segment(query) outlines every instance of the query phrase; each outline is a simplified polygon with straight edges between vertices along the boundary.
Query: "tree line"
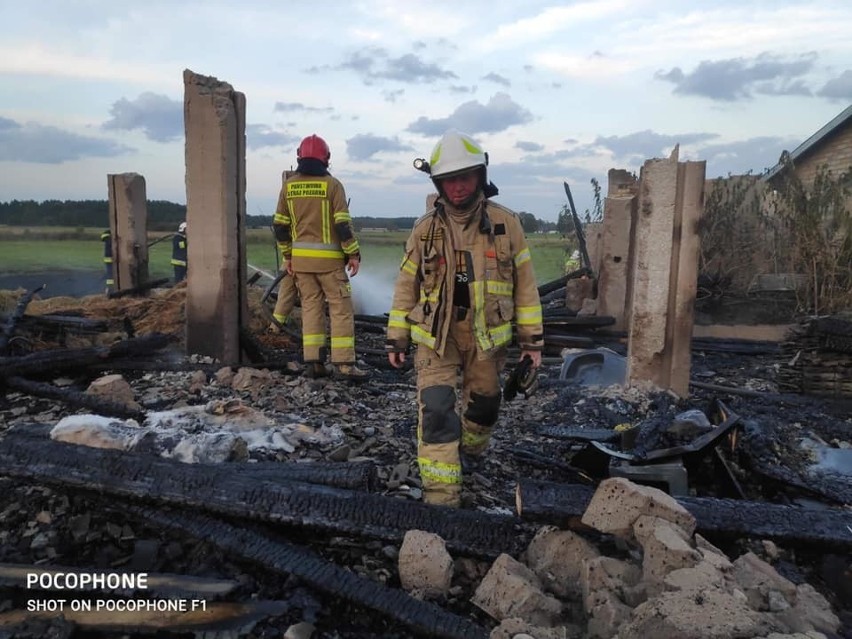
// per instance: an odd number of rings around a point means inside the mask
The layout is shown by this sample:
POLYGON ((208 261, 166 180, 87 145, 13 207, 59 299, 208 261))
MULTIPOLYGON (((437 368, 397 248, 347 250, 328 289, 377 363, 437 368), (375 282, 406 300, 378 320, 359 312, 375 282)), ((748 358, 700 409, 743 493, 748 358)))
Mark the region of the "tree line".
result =
MULTIPOLYGON (((13 200, 8 202, 0 202, 0 225, 18 226, 109 227, 109 206, 107 200, 47 200, 40 202, 32 200, 13 200)), ((153 231, 171 231, 186 218, 186 205, 162 200, 149 200, 147 204, 148 228, 153 231)), ((355 216, 353 222, 356 231, 367 229, 411 230, 417 217, 391 217, 355 216)), ((520 212, 519 217, 525 232, 530 233, 555 231, 566 232, 571 230, 570 224, 565 221, 563 212, 556 223, 543 221, 526 212, 520 212)), ((272 223, 272 215, 247 215, 247 226, 251 228, 269 227, 272 223)))

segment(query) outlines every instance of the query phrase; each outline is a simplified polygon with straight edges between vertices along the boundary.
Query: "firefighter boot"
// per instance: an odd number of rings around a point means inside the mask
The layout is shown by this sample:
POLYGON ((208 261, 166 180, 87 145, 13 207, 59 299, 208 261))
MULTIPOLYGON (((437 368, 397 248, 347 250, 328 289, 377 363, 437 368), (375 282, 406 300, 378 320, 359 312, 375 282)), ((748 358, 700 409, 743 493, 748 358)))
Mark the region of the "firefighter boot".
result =
POLYGON ((328 376, 328 372, 324 364, 320 362, 306 362, 304 374, 307 378, 313 379, 326 377, 328 376))

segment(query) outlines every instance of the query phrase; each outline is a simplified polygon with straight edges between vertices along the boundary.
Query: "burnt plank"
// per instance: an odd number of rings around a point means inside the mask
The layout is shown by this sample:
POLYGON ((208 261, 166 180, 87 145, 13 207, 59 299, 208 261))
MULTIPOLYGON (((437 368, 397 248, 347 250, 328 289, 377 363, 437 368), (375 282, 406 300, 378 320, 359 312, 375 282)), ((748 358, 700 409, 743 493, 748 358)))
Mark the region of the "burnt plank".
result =
POLYGON ((149 355, 166 347, 176 339, 172 336, 156 333, 123 340, 108 346, 91 347, 76 349, 54 349, 41 351, 22 357, 0 357, 0 377, 17 376, 24 377, 47 373, 53 374, 63 370, 79 370, 91 365, 101 364, 111 359, 122 359, 139 355, 149 355))
POLYGON ((520 522, 517 518, 438 506, 375 494, 289 480, 267 481, 236 473, 217 472, 217 467, 203 464, 187 464, 168 459, 113 450, 89 448, 52 441, 41 441, 23 438, 4 438, 0 443, 0 474, 12 477, 117 496, 200 509, 215 513, 327 530, 400 542, 406 531, 413 529, 428 531, 440 535, 451 549, 461 553, 490 558, 517 551, 522 540, 517 528, 520 522))
POLYGON ((168 278, 162 278, 143 283, 135 287, 115 291, 111 291, 106 295, 110 299, 115 299, 149 292, 152 289, 168 284, 171 280, 168 278))
MULTIPOLYGON (((359 461, 336 462, 324 461, 301 461, 297 462, 277 461, 240 462, 234 461, 206 465, 209 471, 221 473, 234 473, 244 477, 273 482, 281 480, 291 480, 357 490, 371 491, 375 490, 378 482, 378 474, 375 463, 369 460, 359 461)), ((30 439, 48 441, 54 425, 38 423, 17 424, 4 433, 5 441, 11 441, 15 439, 30 439)), ((156 452, 138 451, 134 454, 158 456, 156 452)))
POLYGON ((243 526, 237 527, 216 518, 201 515, 151 509, 135 505, 125 505, 123 509, 147 523, 179 531, 215 545, 228 553, 254 562, 263 570, 297 577, 317 590, 343 598, 380 613, 405 625, 423 635, 451 639, 475 639, 488 637, 488 632, 470 620, 447 611, 435 604, 417 599, 400 590, 388 587, 327 561, 308 549, 243 526))
POLYGON ((144 411, 132 409, 123 404, 111 401, 97 395, 60 387, 48 383, 29 380, 22 377, 10 376, 5 378, 5 385, 10 389, 25 393, 32 396, 56 400, 75 408, 85 408, 106 416, 136 419, 140 421, 144 419, 144 411))
MULTIPOLYGON (((677 501, 696 518, 698 532, 732 536, 748 536, 774 539, 793 543, 852 547, 852 511, 838 508, 806 508, 752 501, 698 497, 676 497, 677 501)), ((571 524, 584 513, 594 492, 594 488, 578 484, 567 484, 527 479, 518 481, 516 492, 516 509, 523 519, 559 525, 571 524)))

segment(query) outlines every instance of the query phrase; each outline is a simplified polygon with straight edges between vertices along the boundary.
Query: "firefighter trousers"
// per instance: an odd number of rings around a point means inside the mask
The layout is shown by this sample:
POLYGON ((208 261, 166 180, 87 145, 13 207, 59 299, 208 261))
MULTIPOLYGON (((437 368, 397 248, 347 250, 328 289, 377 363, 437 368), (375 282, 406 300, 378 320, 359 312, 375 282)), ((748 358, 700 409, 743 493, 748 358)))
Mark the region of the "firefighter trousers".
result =
POLYGON ((486 359, 479 359, 473 333, 473 327, 469 312, 466 320, 452 322, 443 356, 439 358, 435 351, 419 344, 415 358, 418 394, 418 446, 417 457, 425 502, 458 507, 460 503, 462 480, 461 454, 476 456, 483 454, 488 447, 493 427, 497 421, 501 398, 500 373, 505 362, 505 351, 486 359), (458 383, 461 372, 461 411, 457 406, 458 383))
POLYGON ((326 352, 330 352, 330 363, 335 364, 355 364, 354 312, 351 295, 351 285, 344 268, 333 271, 316 273, 306 272, 298 272, 293 275, 301 300, 302 314, 302 334, 303 358, 305 362, 324 362, 326 352), (327 347, 326 323, 324 306, 327 301, 329 311, 330 351, 327 347))
POLYGON ((297 297, 297 289, 292 276, 286 275, 280 280, 277 296, 277 300, 273 312, 273 316, 278 323, 285 326, 290 321, 290 316, 295 306, 297 297))

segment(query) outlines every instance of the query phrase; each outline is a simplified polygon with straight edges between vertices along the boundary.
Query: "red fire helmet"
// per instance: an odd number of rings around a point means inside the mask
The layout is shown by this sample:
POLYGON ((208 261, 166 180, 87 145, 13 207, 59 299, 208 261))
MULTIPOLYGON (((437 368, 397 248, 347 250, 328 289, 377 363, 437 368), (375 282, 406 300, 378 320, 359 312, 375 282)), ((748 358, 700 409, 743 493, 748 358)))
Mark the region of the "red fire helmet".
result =
POLYGON ((297 151, 297 158, 302 159, 307 158, 311 158, 319 160, 328 165, 330 157, 330 150, 326 142, 320 137, 314 134, 303 139, 300 144, 297 151))

